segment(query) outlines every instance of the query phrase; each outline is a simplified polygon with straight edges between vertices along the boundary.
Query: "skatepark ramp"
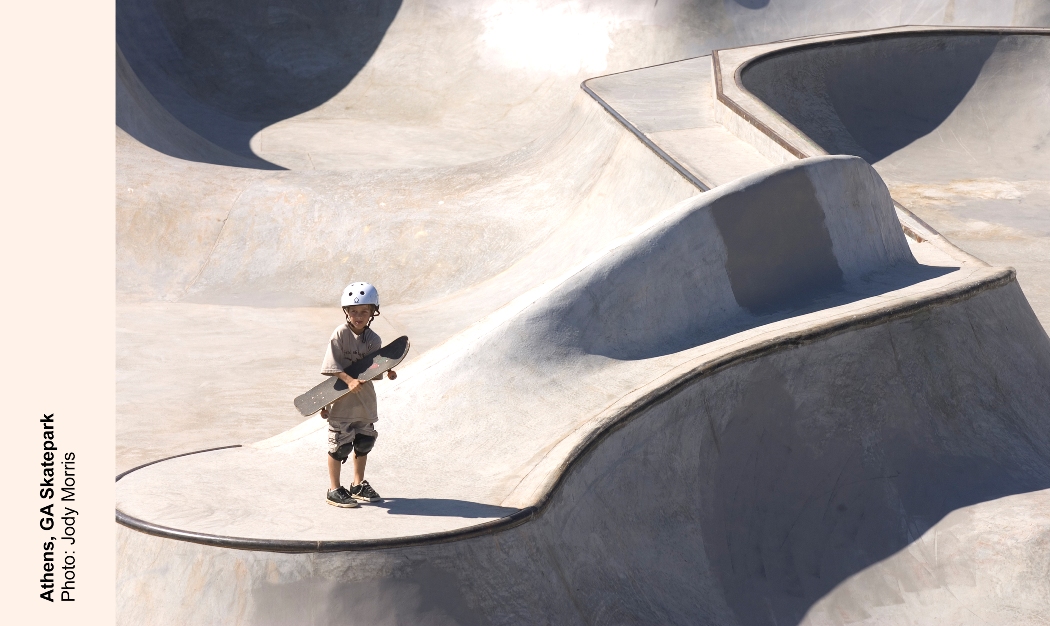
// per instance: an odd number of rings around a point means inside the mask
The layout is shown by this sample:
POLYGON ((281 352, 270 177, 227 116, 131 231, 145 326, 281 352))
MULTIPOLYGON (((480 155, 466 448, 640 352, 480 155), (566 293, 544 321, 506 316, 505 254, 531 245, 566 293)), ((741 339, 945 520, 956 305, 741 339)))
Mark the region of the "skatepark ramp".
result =
POLYGON ((514 0, 365 0, 339 3, 121 0, 117 4, 117 603, 119 624, 845 624, 1045 624, 1050 611, 1050 339, 1038 280, 1045 280, 1046 130, 1045 2, 873 1, 860 6, 823 0, 615 0, 597 3, 514 0), (381 418, 367 476, 385 500, 348 511, 325 505, 325 422, 301 420, 291 400, 317 382, 320 350, 342 316, 332 296, 353 279, 376 283, 384 306, 373 326, 387 341, 408 334, 414 346, 396 381, 377 382, 381 418))
MULTIPOLYGON (((956 560, 933 563, 933 579, 908 579, 910 552, 951 513, 994 500, 1007 508, 1050 483, 1050 428, 1042 417, 1050 391, 1036 382, 1050 375, 1050 344, 1008 271, 982 267, 933 267, 916 264, 896 220, 888 193, 875 172, 857 157, 821 157, 753 176, 684 202, 546 286, 540 285, 415 361, 396 382, 379 387, 390 453, 369 466, 398 487, 398 498, 347 514, 326 506, 310 487, 323 478, 324 424, 316 419, 267 443, 178 457, 132 471, 117 483, 122 581, 119 597, 134 597, 174 576, 191 576, 191 594, 128 604, 128 618, 153 614, 172 620, 229 620, 229 598, 238 598, 243 623, 288 623, 293 615, 331 624, 345 601, 366 615, 470 623, 651 621, 773 624, 848 611, 921 613, 930 594, 955 597, 952 610, 1010 611, 1031 620, 1047 608, 1039 597, 994 595, 993 588, 1026 577, 1039 561, 1012 564, 972 556, 973 527, 985 512, 949 524, 956 560), (909 585, 876 603, 858 601, 850 578, 877 566, 909 585), (972 573, 988 566, 995 575, 971 585, 972 573), (252 468, 239 481, 226 480, 240 468, 252 468)), ((1039 538, 1017 548, 1036 560, 1039 538)))

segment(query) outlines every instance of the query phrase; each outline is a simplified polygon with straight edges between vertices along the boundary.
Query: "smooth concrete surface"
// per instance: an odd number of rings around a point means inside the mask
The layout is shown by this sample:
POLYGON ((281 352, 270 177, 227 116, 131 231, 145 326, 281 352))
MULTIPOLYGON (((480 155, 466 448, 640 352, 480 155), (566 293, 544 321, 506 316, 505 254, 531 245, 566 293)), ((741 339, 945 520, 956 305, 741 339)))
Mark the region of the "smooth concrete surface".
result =
POLYGON ((893 30, 855 39, 833 38, 834 46, 820 39, 761 49, 761 53, 779 52, 742 65, 741 85, 820 148, 806 153, 856 154, 873 164, 886 180, 895 198, 959 246, 989 263, 1017 267, 1019 281, 1045 327, 1050 327, 1050 203, 1050 123, 1042 112, 1050 108, 1050 30, 1015 32, 940 32, 921 29, 893 30))
POLYGON ((543 516, 506 531, 466 540, 379 551, 299 554, 224 549, 153 537, 123 527, 119 531, 118 607, 125 623, 339 624, 344 623, 681 623, 726 624, 962 623, 1042 624, 1050 607, 1046 588, 1050 432, 1044 415, 1050 392, 1038 382, 1050 375, 1050 345, 1013 281, 949 306, 934 307, 894 321, 809 342, 697 378, 615 429, 566 475, 543 516))
POLYGON ((708 187, 714 187, 771 166, 773 162, 761 155, 754 147, 730 133, 714 119, 711 57, 706 56, 589 79, 585 84, 618 113, 673 159, 682 165, 708 187))
MULTIPOLYGON (((323 344, 330 330, 312 325, 317 315, 304 307, 330 307, 333 294, 348 281, 366 278, 380 285, 387 319, 401 306, 393 332, 411 334, 417 351, 436 344, 695 191, 640 148, 579 90, 580 81, 601 74, 706 54, 710 49, 820 33, 916 23, 1024 25, 1050 23, 1040 4, 1022 1, 982 8, 953 2, 875 3, 861 11, 816 0, 768 4, 712 1, 580 3, 403 1, 375 44, 393 3, 353 3, 368 18, 358 23, 348 12, 332 16, 357 43, 333 42, 325 14, 287 2, 184 4, 127 0, 117 4, 117 287, 122 331, 118 344, 118 469, 197 448, 202 440, 244 444, 286 429, 294 414, 277 411, 266 393, 229 402, 224 394, 191 394, 180 380, 154 375, 155 352, 194 369, 194 387, 209 379, 227 389, 241 384, 228 370, 226 353, 255 354, 255 329, 234 323, 224 355, 195 340, 205 305, 249 307, 265 329, 270 307, 286 308, 272 322, 301 310, 303 318, 288 325, 314 329, 309 345, 323 344), (281 149, 301 162, 341 162, 335 170, 285 164, 294 171, 267 171, 282 160, 252 147, 252 137, 279 126, 302 145, 281 149), (311 91, 282 104, 273 96, 323 72, 343 72, 347 82, 335 96, 311 91), (354 124, 360 132, 293 133, 300 124, 354 124), (223 417, 242 410, 254 415, 242 437, 223 417), (352 77, 347 72, 373 44, 376 50, 352 77), (257 101, 244 95, 260 84, 269 95, 257 101), (168 427, 152 429, 156 411, 163 411, 168 427), (419 133, 444 141, 439 155, 419 133), (294 111, 328 95, 329 99, 297 115, 294 111), (514 281, 501 276, 510 266, 518 266, 514 281), (276 112, 287 117, 261 128, 276 112), (312 41, 311 28, 327 37, 312 41), (314 149, 319 136, 328 147, 314 149)), ((721 184, 762 167, 750 149, 713 126, 675 134, 687 151, 721 184), (694 148, 689 134, 715 137, 710 154, 694 148), (728 142, 744 156, 734 164, 724 157, 728 142)), ((279 356, 300 372, 296 379, 267 367, 251 372, 259 387, 294 396, 316 383, 314 362, 297 348, 279 356)))
POLYGON ((393 503, 350 517, 323 502, 323 490, 309 488, 325 481, 326 428, 319 418, 282 444, 233 449, 183 457, 137 470, 117 483, 117 506, 123 513, 150 523, 192 532, 262 539, 343 540, 386 538, 436 532, 494 517, 492 506, 523 508, 537 504, 552 481, 565 451, 543 451, 570 436, 586 436, 601 412, 683 364, 766 336, 779 320, 794 328, 799 314, 811 311, 809 321, 844 317, 900 299, 910 285, 923 284, 909 293, 951 288, 980 279, 974 268, 918 266, 899 227, 887 190, 873 170, 856 157, 827 157, 793 164, 750 177, 689 200, 552 281, 528 292, 406 367, 397 381, 376 383, 385 416, 377 426, 384 445, 369 456, 375 484, 393 503), (253 468, 238 481, 228 481, 240 466, 253 468), (461 508, 462 515, 438 512, 443 507, 461 508))
POLYGON ((317 5, 285 0, 250 3, 225 1, 123 0, 117 4, 117 45, 133 77, 167 113, 153 125, 154 108, 118 106, 118 125, 147 145, 177 157, 243 167, 303 169, 378 169, 454 165, 501 156, 533 140, 564 112, 584 78, 707 54, 711 49, 765 42, 806 35, 910 24, 1027 25, 1050 21, 1044 6, 1031 0, 1009 0, 992 4, 936 0, 870 2, 862 10, 821 0, 792 0, 776 3, 726 0, 616 0, 602 3, 496 0, 371 0, 317 5), (215 148, 205 156, 199 146, 188 146, 183 128, 215 148))
MULTIPOLYGON (((311 172, 282 172, 283 185, 249 170, 225 167, 207 178, 211 206, 232 202, 220 216, 180 195, 181 178, 175 170, 165 176, 132 167, 120 168, 118 198, 135 198, 129 206, 118 203, 118 276, 118 287, 127 289, 118 305, 121 331, 118 347, 118 441, 128 452, 117 462, 121 470, 168 455, 200 449, 203 440, 245 444, 282 432, 300 419, 290 400, 318 382, 323 348, 342 314, 331 298, 352 276, 367 277, 379 286, 383 308, 376 327, 382 337, 411 336, 414 358, 512 299, 557 275, 697 191, 617 123, 583 93, 555 136, 500 162, 458 171, 429 171, 429 186, 418 185, 420 176, 396 172, 362 178, 321 176, 311 172), (191 378, 156 376, 158 350, 186 374, 191 378), (259 349, 258 342, 282 324, 291 332, 259 349), (229 416, 250 416, 251 428, 238 432, 229 416), (166 424, 156 428, 150 415, 163 410, 166 424), (192 390, 207 382, 217 393, 204 395, 192 390), (266 365, 281 360, 281 368, 266 365)), ((179 170, 200 170, 201 164, 178 162, 179 170)))
MULTIPOLYGON (((253 446, 160 462, 122 478, 122 505, 174 526, 227 535, 375 540, 496 525, 469 538, 398 548, 291 554, 209 547, 118 527, 118 616, 125 624, 568 623, 1044 623, 1046 571, 1046 339, 1009 272, 974 260, 904 212, 896 216, 913 236, 903 245, 877 176, 806 176, 818 201, 797 203, 787 224, 767 203, 731 204, 763 176, 694 200, 695 188, 577 87, 585 78, 689 57, 704 90, 704 55, 714 48, 898 24, 1048 25, 1050 12, 1042 3, 885 2, 856 7, 811 0, 780 2, 360 2, 336 8, 295 3, 118 2, 118 468, 173 454, 281 434, 253 446), (411 334, 415 351, 397 383, 381 383, 381 436, 367 474, 389 501, 341 513, 322 504, 321 423, 297 421, 290 399, 316 381, 317 349, 340 318, 328 292, 361 277, 381 285, 381 335, 411 334), (680 282, 653 280, 659 312, 628 306, 647 293, 625 293, 617 273, 650 276, 663 270, 680 282), (827 201, 860 190, 881 198, 870 219, 835 221, 858 206, 827 201), (714 285, 715 308, 697 307, 685 284, 714 285), (755 251, 757 242, 800 271, 782 276, 755 251), (755 458, 751 493, 738 487, 739 458, 755 458), (764 231, 732 224, 737 209, 753 210, 764 231), (500 529, 500 515, 533 510, 523 524, 500 529), (806 250, 777 249, 781 229, 806 250)), ((777 162, 721 124, 718 105, 670 65, 656 81, 637 73, 590 81, 688 169, 719 185, 777 162)))

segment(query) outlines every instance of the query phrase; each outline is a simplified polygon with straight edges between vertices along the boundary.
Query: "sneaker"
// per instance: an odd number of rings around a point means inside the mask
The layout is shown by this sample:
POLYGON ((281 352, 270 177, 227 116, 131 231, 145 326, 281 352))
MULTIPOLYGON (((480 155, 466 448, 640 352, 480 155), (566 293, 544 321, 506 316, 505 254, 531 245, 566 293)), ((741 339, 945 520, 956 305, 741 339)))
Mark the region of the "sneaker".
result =
POLYGON ((363 481, 358 485, 350 487, 350 493, 354 499, 363 502, 376 502, 382 499, 376 491, 371 487, 367 481, 363 481))
POLYGON ((328 491, 326 500, 328 504, 338 507, 345 508, 350 508, 359 507, 358 503, 351 494, 345 487, 340 486, 339 489, 328 491))

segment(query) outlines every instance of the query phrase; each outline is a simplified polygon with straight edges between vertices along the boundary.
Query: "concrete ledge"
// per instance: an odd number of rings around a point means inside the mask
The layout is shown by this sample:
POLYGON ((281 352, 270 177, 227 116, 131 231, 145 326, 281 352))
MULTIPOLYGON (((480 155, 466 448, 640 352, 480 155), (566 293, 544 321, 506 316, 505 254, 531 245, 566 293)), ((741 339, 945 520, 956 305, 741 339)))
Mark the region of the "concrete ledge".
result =
POLYGON ((1010 35, 1027 34, 1050 35, 1050 29, 1038 28, 927 27, 906 26, 795 39, 759 45, 712 51, 712 61, 714 70, 715 110, 716 119, 732 132, 753 145, 774 162, 784 162, 828 153, 744 87, 740 77, 747 67, 764 59, 783 54, 789 54, 800 49, 892 38, 956 35, 962 36, 979 34, 1010 35))

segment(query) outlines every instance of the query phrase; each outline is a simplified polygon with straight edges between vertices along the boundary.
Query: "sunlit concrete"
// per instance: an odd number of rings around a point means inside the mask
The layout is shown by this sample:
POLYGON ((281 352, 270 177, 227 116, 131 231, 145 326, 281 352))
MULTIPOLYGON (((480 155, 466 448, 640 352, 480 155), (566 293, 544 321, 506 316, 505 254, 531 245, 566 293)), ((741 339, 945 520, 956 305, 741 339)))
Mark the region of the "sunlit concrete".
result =
MULTIPOLYGON (((774 113, 777 117, 763 120, 796 143, 805 154, 855 154, 871 162, 885 179, 896 199, 963 249, 988 262, 1016 267, 1023 290, 1046 328, 1050 326, 1050 210, 1050 126, 1041 112, 1050 108, 1050 83, 1045 79, 1050 50, 1050 32, 1045 29, 1019 29, 999 31, 958 30, 947 33, 914 27, 881 31, 864 38, 820 37, 722 52, 726 88, 760 115, 774 113), (740 70, 739 85, 731 76, 740 70)), ((775 161, 783 152, 782 148, 766 142, 766 154, 775 161)))
MULTIPOLYGON (((366 1, 331 10, 281 1, 247 8, 213 3, 125 2, 118 6, 118 468, 124 469, 169 455, 230 444, 252 445, 158 462, 118 481, 118 509, 147 526, 118 529, 118 604, 121 623, 776 623, 908 622, 1041 623, 1049 594, 1029 580, 1046 572, 1048 340, 1003 259, 968 255, 908 211, 892 209, 880 178, 858 161, 835 160, 760 172, 795 160, 728 122, 715 96, 711 50, 825 33, 911 24, 1042 26, 1050 13, 1041 3, 886 2, 864 9, 802 0, 791 2, 442 3, 366 1), (367 474, 387 501, 342 512, 324 504, 323 423, 298 418, 290 399, 316 382, 321 347, 340 316, 331 294, 353 278, 376 282, 385 303, 376 327, 385 338, 409 333, 414 350, 397 383, 380 382, 381 435, 367 474), (279 542, 261 550, 233 550, 220 538, 279 542), (329 554, 279 546, 280 541, 342 546, 329 554), (813 191, 775 186, 801 171, 813 191)), ((1022 188, 1026 208, 1042 193, 1006 162, 994 182, 910 180, 935 153, 917 151, 895 171, 875 162, 896 200, 929 220, 982 194, 1004 199, 1022 188)), ((1029 296, 1039 262, 1017 264, 1029 296)), ((1038 223, 1021 211, 999 221, 1038 223)), ((1015 61, 989 76, 1009 80, 1015 61)), ((755 97, 751 114, 772 109, 755 97)))

